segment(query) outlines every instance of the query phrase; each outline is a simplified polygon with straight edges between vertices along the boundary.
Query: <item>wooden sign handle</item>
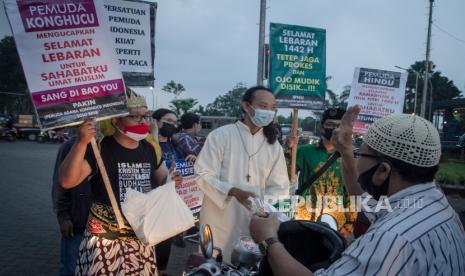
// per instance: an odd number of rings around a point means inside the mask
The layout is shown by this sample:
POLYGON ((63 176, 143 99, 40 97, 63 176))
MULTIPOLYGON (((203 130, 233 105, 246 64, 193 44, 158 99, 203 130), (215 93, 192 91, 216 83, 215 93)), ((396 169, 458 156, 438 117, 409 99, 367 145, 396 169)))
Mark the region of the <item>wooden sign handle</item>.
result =
POLYGON ((100 171, 104 184, 106 190, 110 200, 111 205, 113 209, 118 227, 120 229, 126 228, 125 227, 124 220, 122 216, 121 212, 114 194, 111 185, 104 163, 101 157, 100 152, 94 136, 91 141, 92 148, 97 162, 98 167, 100 171))
POLYGON ((297 153, 298 137, 298 109, 293 109, 293 120, 291 134, 293 137, 297 137, 297 143, 292 147, 291 156, 291 164, 290 183, 292 184, 296 184, 297 180, 296 179, 296 157, 297 153))

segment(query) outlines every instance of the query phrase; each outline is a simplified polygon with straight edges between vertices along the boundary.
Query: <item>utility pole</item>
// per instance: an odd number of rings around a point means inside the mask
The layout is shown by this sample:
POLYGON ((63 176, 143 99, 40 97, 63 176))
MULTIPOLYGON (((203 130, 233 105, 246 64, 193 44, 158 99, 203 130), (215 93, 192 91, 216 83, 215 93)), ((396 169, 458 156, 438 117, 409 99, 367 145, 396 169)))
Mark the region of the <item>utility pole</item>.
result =
POLYGON ((263 85, 263 79, 264 73, 263 75, 264 65, 264 49, 265 31, 265 27, 266 5, 266 0, 260 0, 260 15, 259 32, 259 36, 258 57, 257 78, 257 85, 263 85))
POLYGON ((431 33, 432 18, 433 6, 434 0, 429 0, 430 4, 429 9, 428 30, 427 35, 426 58, 425 63, 425 75, 423 89, 421 112, 421 116, 424 118, 428 119, 426 113, 426 105, 428 86, 429 73, 430 61, 429 63, 430 55, 431 33))

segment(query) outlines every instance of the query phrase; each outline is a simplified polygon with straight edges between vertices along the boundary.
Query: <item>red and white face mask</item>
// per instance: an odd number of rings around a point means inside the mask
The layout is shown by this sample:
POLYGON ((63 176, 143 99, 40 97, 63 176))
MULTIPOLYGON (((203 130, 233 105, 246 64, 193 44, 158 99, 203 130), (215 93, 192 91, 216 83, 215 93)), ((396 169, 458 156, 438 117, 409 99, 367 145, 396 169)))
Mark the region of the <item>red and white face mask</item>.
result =
POLYGON ((146 138, 149 132, 150 127, 146 124, 137 124, 139 125, 125 126, 124 125, 123 130, 117 127, 118 130, 123 134, 132 139, 136 141, 140 141, 146 138))

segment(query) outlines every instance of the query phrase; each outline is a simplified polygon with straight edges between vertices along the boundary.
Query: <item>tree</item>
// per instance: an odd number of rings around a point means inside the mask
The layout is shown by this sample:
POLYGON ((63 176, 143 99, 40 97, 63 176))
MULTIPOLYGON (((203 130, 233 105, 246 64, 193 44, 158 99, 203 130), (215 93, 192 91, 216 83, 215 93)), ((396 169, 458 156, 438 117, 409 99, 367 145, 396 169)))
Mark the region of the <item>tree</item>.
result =
MULTIPOLYGON (((316 129, 318 129, 318 123, 316 119, 311 116, 309 116, 302 120, 301 125, 301 126, 304 131, 308 131, 315 132, 316 129)), ((314 134, 315 136, 315 133, 314 134)))
POLYGON ((282 115, 278 115, 277 118, 278 122, 281 124, 288 124, 292 123, 292 119, 291 121, 290 118, 286 118, 286 117, 282 115))
MULTIPOLYGON (((409 67, 409 74, 406 86, 406 92, 404 110, 405 113, 413 113, 414 105, 415 93, 417 93, 417 109, 415 113, 420 113, 423 96, 423 89, 425 70, 424 61, 417 61, 409 67), (416 75, 415 71, 418 72, 418 91, 415 91, 416 85, 416 75)), ((427 115, 429 112, 429 107, 430 103, 429 94, 431 91, 431 86, 433 93, 433 102, 437 101, 448 100, 460 97, 462 97, 461 91, 454 85, 453 81, 444 76, 442 76, 440 71, 435 71, 436 66, 431 62, 429 74, 430 86, 428 90, 428 97, 426 103, 426 107, 427 115)))
POLYGON ((33 106, 30 98, 28 94, 27 85, 19 57, 14 40, 12 36, 7 36, 0 40, 0 112, 6 110, 11 113, 13 110, 19 114, 23 113, 26 114, 33 114, 33 106))
POLYGON ((237 83, 233 89, 229 91, 225 94, 217 97, 214 102, 207 105, 204 115, 213 116, 227 116, 238 117, 242 116, 241 104, 243 95, 246 90, 246 85, 242 83, 237 83))
POLYGON ((177 83, 172 80, 166 84, 162 89, 164 91, 175 95, 175 98, 177 98, 181 93, 185 91, 185 89, 183 85, 179 83, 177 83))
POLYGON ((191 110, 191 112, 201 115, 207 115, 206 112, 206 110, 204 106, 202 105, 200 105, 196 108, 191 110))
POLYGON ((186 98, 184 99, 175 99, 170 102, 171 103, 170 108, 174 110, 176 110, 175 111, 177 115, 181 115, 187 112, 193 108, 194 106, 198 104, 198 102, 196 99, 190 98, 186 98))
POLYGON ((340 105, 337 94, 333 91, 330 89, 328 89, 328 81, 332 79, 332 76, 325 77, 326 87, 325 93, 327 97, 324 97, 329 99, 325 100, 325 108, 334 107, 336 107, 340 105))

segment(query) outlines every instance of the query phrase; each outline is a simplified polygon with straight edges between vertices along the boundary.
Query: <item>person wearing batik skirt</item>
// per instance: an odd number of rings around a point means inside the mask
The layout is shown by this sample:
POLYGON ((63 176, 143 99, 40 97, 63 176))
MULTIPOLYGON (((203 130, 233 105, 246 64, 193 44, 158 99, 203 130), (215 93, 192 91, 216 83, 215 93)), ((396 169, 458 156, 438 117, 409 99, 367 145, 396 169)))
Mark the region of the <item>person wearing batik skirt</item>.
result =
MULTIPOLYGON (((93 200, 84 237, 80 247, 76 270, 76 275, 157 275, 157 267, 153 248, 142 243, 137 237, 126 220, 124 229, 118 229, 115 214, 106 191, 91 148, 89 143, 96 133, 95 121, 87 120, 79 128, 79 136, 60 167, 59 176, 60 183, 63 188, 73 188, 86 178, 90 178, 93 200)), ((119 207, 125 199, 127 190, 132 189, 146 193, 166 182, 168 171, 162 159, 158 158, 153 145, 145 140, 149 132, 149 124, 151 117, 147 111, 147 106, 143 97, 132 94, 128 99, 128 107, 129 115, 110 120, 116 130, 112 136, 104 137, 100 144, 100 152, 110 180, 111 186, 119 207)), ((180 175, 174 176, 176 182, 182 181, 180 175)))

